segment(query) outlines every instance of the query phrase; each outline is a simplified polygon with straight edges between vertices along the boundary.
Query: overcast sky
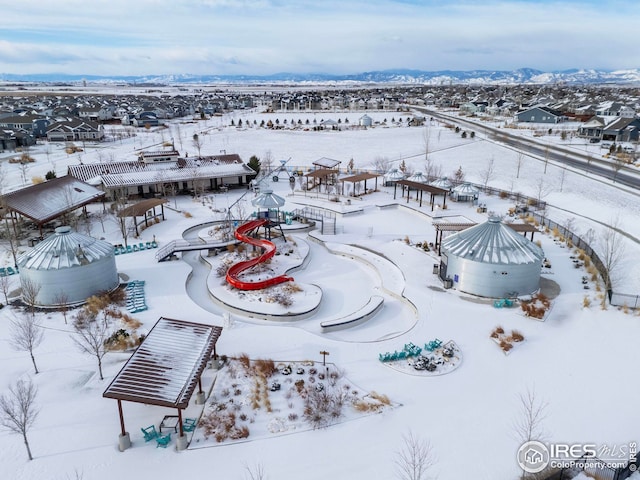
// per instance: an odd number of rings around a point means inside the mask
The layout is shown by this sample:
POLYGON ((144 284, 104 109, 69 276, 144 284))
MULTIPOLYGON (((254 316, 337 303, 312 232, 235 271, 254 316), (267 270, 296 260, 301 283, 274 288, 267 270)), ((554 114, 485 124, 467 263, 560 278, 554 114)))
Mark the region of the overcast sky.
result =
POLYGON ((403 68, 427 70, 507 70, 528 67, 544 70, 579 68, 623 69, 640 67, 640 50, 637 43, 639 13, 637 0, 506 0, 500 1, 380 0, 0 0, 0 73, 60 73, 94 75, 208 74, 347 73, 403 68))

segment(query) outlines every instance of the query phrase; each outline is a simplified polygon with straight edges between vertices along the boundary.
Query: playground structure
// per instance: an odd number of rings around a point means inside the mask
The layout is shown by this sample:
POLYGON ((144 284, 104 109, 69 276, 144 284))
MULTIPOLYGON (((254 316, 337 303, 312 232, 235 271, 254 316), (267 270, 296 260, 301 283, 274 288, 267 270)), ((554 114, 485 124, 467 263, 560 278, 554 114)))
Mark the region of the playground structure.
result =
POLYGON ((263 280, 253 282, 239 280, 238 277, 241 273, 273 257, 276 251, 276 246, 271 241, 250 236, 249 233, 260 228, 268 224, 269 218, 260 218, 245 223, 239 226, 234 233, 235 238, 243 242, 264 249, 263 253, 257 257, 236 263, 229 268, 226 275, 226 281, 231 285, 241 290, 257 290, 293 280, 293 278, 285 275, 278 276, 263 280))
POLYGON ((276 170, 272 170, 274 171, 270 172, 272 175, 272 181, 274 182, 278 182, 280 178, 280 174, 283 173, 286 175, 287 180, 288 180, 293 177, 292 176, 289 169, 287 169, 286 164, 292 159, 290 158, 286 159, 288 160, 280 160, 280 167, 276 170))

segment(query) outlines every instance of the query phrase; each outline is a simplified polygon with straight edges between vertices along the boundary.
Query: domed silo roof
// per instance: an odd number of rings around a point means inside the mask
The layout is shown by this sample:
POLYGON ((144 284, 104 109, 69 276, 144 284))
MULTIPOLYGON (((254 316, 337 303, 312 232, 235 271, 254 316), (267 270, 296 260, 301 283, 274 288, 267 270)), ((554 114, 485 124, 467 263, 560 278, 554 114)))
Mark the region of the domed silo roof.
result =
POLYGON ((29 279, 40 288, 35 303, 42 306, 53 306, 62 304, 61 299, 68 305, 83 303, 90 296, 106 291, 111 291, 119 285, 113 245, 105 241, 72 231, 70 227, 64 226, 56 229, 54 234, 48 237, 17 259, 21 280, 29 279))
POLYGON ((450 190, 453 188, 453 184, 449 181, 447 177, 442 177, 430 183, 430 185, 439 188, 446 190, 450 190))
POLYGON ((361 116, 358 121, 360 126, 372 126, 373 121, 371 117, 366 114, 365 114, 361 116))
POLYGON ((428 178, 420 171, 416 171, 406 179, 409 181, 420 183, 425 183, 425 185, 428 181, 428 178))
POLYGON ((447 271, 442 273, 452 279, 455 286, 462 291, 488 297, 496 297, 513 296, 534 293, 539 287, 540 268, 545 255, 540 247, 502 222, 499 217, 491 217, 488 221, 451 235, 442 242, 443 266, 447 271))
POLYGON ((285 199, 275 194, 274 194, 272 190, 264 190, 263 192, 251 201, 252 205, 257 207, 266 208, 278 208, 284 205, 285 199))

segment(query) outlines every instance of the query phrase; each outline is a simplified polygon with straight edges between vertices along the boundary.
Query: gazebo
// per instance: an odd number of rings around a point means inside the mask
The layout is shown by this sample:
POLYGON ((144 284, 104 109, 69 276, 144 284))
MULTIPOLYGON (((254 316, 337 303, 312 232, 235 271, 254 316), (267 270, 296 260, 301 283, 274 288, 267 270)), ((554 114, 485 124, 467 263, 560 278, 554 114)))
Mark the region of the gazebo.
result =
POLYGON ((430 182, 430 185, 436 187, 450 191, 452 190, 453 186, 452 182, 446 177, 442 177, 430 182))
POLYGON ((473 185, 467 182, 466 182, 453 188, 450 195, 452 200, 460 202, 476 202, 479 197, 479 189, 473 185))
POLYGON ((122 452, 131 446, 130 438, 125 426, 122 401, 134 402, 177 409, 176 430, 180 432, 177 441, 178 449, 186 449, 188 440, 184 434, 182 412, 188 405, 194 391, 198 386, 198 396, 197 403, 204 403, 204 394, 201 383, 201 375, 209 360, 216 357, 216 343, 222 331, 221 327, 178 320, 161 317, 104 392, 103 397, 117 400, 121 431, 119 438, 119 448, 122 452))
POLYGON ((424 184, 428 183, 428 177, 425 175, 420 171, 416 171, 407 178, 408 181, 416 183, 424 183, 424 184))
POLYGON ((389 186, 393 184, 393 183, 397 181, 405 179, 405 175, 401 170, 397 169, 392 169, 385 173, 384 176, 384 184, 385 186, 389 186))
POLYGON ((265 189, 262 193, 255 198, 251 200, 251 204, 259 209, 256 213, 257 218, 265 218, 269 221, 265 225, 265 231, 267 231, 267 238, 271 240, 271 227, 276 226, 279 228, 283 238, 286 238, 283 233, 280 221, 280 215, 279 208, 285 204, 285 199, 273 193, 273 190, 269 189, 265 189), (276 209, 276 214, 272 215, 272 210, 276 209), (259 210, 264 209, 263 211, 259 210))

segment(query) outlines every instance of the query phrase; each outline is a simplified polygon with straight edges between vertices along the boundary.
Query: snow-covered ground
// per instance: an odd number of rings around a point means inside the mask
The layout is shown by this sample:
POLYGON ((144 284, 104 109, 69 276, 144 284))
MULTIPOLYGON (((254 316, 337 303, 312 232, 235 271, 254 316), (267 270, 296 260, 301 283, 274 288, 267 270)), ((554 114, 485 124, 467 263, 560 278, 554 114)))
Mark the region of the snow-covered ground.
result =
MULTIPOLYGON (((585 291, 581 279, 587 272, 573 267, 572 251, 542 232, 536 235, 553 267, 542 276, 559 284, 560 291, 543 323, 524 317, 518 308, 495 309, 492 304, 452 290, 445 290, 431 270, 438 257, 415 247, 415 242, 434 241, 430 207, 399 199, 394 203, 392 187, 380 187, 376 193, 337 203, 290 190, 288 181, 267 182, 285 201, 284 211, 307 205, 337 210, 337 235, 316 235, 326 246, 295 232, 308 246, 309 261, 303 269, 291 273, 297 283, 318 285, 324 296, 316 315, 292 322, 264 321, 233 313, 227 319, 223 308, 211 299, 209 291, 221 282, 194 253, 172 262, 157 263, 152 250, 117 256, 118 271, 133 280, 144 280, 148 310, 134 315, 148 331, 160 316, 223 325, 217 353, 233 356, 245 353, 252 359, 269 358, 278 362, 322 361, 319 351, 329 351, 328 360, 342 370, 348 381, 363 391, 385 394, 397 408, 316 430, 300 429, 291 434, 261 437, 234 444, 176 452, 174 448, 161 449, 143 441, 140 427, 158 423, 172 410, 126 402, 123 409, 134 447, 122 453, 117 450, 118 414, 115 401, 102 398, 102 393, 129 355, 110 352, 105 359, 105 381, 98 380, 94 359, 77 352, 61 313, 44 314, 45 340, 35 352, 42 373, 34 376, 28 354, 10 349, 9 320, 15 314, 12 308, 0 309, 0 387, 3 391, 19 378, 31 378, 38 387, 41 413, 29 434, 35 459, 29 463, 20 437, 0 432, 0 478, 25 479, 103 479, 148 476, 164 478, 212 475, 230 479, 248 478, 245 466, 262 465, 267 478, 395 478, 394 459, 408 430, 432 443, 437 460, 430 473, 444 480, 469 476, 480 479, 510 479, 519 476, 513 422, 522 415, 518 395, 531 388, 548 406, 544 425, 549 441, 622 445, 637 440, 635 394, 636 339, 640 333, 639 316, 613 308, 602 310, 594 282, 585 291), (408 341, 420 345, 435 338, 455 341, 464 359, 455 371, 439 376, 412 375, 379 362, 378 354, 401 349, 408 341), (348 329, 323 333, 319 322, 348 314, 385 288, 396 291, 394 268, 401 270, 403 301, 386 297, 382 310, 367 322, 348 329), (489 336, 497 325, 520 331, 526 339, 506 356, 489 336), (383 255, 385 263, 366 257, 383 255), (592 306, 583 307, 587 296, 592 306)), ((144 147, 153 150, 172 137, 180 153, 197 154, 190 138, 197 132, 203 140, 202 153, 235 152, 243 158, 272 156, 276 168, 281 160, 291 159, 287 165, 306 167, 320 157, 330 157, 366 170, 382 157, 397 166, 404 160, 412 170, 424 170, 425 135, 429 135, 429 156, 449 177, 461 166, 468 180, 479 183, 490 158, 495 160, 495 172, 489 184, 535 196, 540 177, 551 187, 545 192, 551 218, 574 219, 579 232, 599 228, 619 217, 619 226, 635 238, 640 238, 636 195, 577 171, 568 170, 560 192, 560 168, 550 164, 545 175, 543 160, 526 157, 516 178, 517 153, 480 137, 465 139, 438 124, 425 128, 398 126, 323 132, 228 127, 228 116, 157 132, 142 131, 132 140, 87 146, 81 154, 66 155, 63 145, 36 146, 29 152, 38 160, 29 166, 28 179, 54 169, 61 176, 69 164, 111 158, 130 160, 144 147)), ((244 192, 232 190, 225 194, 211 194, 209 203, 178 196, 166 220, 143 231, 139 241, 155 239, 161 244, 180 238, 191 227, 223 217, 213 210, 227 208, 244 192)), ((362 113, 289 114, 233 113, 234 123, 266 119, 345 119, 354 125, 362 113)), ((640 247, 627 237, 621 291, 640 293, 640 281, 634 273, 640 263, 640 247)), ((487 219, 471 205, 451 203, 444 213, 479 222, 487 219)), ((116 222, 94 223, 91 234, 121 244, 116 222)), ((3 162, 7 190, 23 185, 23 175, 14 165, 3 162)), ((494 197, 480 197, 490 210, 504 215, 513 204, 494 197)), ((203 379, 206 392, 212 388, 216 373, 207 369, 203 379)), ((192 402, 185 416, 199 416, 203 408, 192 402)), ((377 120, 401 116, 382 112, 366 112, 377 120)))

